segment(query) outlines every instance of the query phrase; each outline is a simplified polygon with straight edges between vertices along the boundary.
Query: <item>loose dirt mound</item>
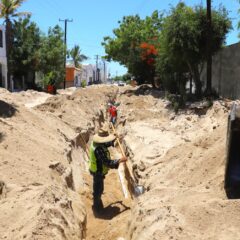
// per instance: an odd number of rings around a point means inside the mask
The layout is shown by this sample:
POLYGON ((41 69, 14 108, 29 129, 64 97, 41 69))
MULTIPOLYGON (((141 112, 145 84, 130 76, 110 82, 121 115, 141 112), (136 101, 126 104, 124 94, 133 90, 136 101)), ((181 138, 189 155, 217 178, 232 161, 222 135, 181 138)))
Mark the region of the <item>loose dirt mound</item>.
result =
POLYGON ((145 239, 209 239, 213 240, 224 239, 240 239, 240 235, 238 230, 240 222, 238 201, 227 200, 223 188, 227 116, 230 104, 223 101, 216 101, 211 108, 198 112, 198 105, 176 115, 168 109, 169 103, 161 98, 163 94, 146 86, 139 89, 103 86, 91 86, 85 89, 73 89, 62 91, 56 96, 31 91, 12 94, 0 88, 0 104, 6 107, 0 115, 0 239, 105 239, 130 239, 134 240, 145 239), (81 135, 87 142, 104 119, 107 99, 117 94, 120 103, 118 132, 124 137, 124 142, 138 182, 145 186, 145 193, 132 202, 123 198, 116 171, 111 171, 105 180, 105 192, 103 196, 105 211, 102 215, 94 216, 91 208, 92 202, 92 179, 87 170, 85 148, 81 135))
POLYGON ((238 209, 238 202, 226 200, 223 186, 225 157, 226 129, 229 105, 223 101, 216 101, 210 109, 206 111, 206 115, 197 115, 195 110, 191 109, 175 115, 164 107, 166 102, 151 95, 139 96, 123 94, 121 98, 121 112, 132 120, 125 123, 125 141, 132 155, 133 163, 137 164, 135 175, 139 178, 139 182, 145 186, 146 190, 145 194, 140 197, 137 205, 133 208, 132 219, 128 234, 128 239, 216 239, 240 239, 238 232, 239 218, 237 213, 238 209))
POLYGON ((0 123, 0 152, 0 179, 2 184, 0 198, 0 239, 84 239, 86 231, 86 212, 79 194, 80 188, 84 189, 83 174, 85 170, 82 166, 84 161, 83 153, 76 140, 80 132, 85 131, 86 138, 97 126, 100 114, 105 107, 108 97, 115 94, 116 88, 90 87, 92 88, 78 90, 71 95, 63 94, 52 97, 48 94, 31 91, 11 94, 7 91, 1 90, 0 101, 1 106, 0 123), (41 104, 43 100, 47 102, 41 104))

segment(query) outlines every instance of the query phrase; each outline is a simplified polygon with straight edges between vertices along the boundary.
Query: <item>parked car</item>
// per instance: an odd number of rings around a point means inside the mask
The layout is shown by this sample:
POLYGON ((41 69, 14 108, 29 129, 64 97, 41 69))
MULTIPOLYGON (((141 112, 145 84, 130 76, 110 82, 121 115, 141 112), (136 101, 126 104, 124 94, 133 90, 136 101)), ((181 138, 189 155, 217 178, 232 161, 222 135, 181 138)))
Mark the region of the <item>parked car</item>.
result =
POLYGON ((121 81, 119 81, 118 84, 118 86, 125 86, 127 84, 125 82, 121 81))

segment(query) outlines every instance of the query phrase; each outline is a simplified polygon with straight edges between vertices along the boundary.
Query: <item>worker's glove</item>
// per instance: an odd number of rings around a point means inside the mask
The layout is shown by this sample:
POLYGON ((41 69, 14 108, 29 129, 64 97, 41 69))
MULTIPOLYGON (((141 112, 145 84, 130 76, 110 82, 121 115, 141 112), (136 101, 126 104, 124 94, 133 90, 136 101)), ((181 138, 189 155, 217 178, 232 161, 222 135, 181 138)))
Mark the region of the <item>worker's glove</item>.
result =
POLYGON ((125 157, 122 157, 119 161, 119 163, 122 163, 127 161, 127 157, 123 156, 125 157))
POLYGON ((119 138, 119 135, 116 133, 114 133, 114 136, 117 138, 119 138))

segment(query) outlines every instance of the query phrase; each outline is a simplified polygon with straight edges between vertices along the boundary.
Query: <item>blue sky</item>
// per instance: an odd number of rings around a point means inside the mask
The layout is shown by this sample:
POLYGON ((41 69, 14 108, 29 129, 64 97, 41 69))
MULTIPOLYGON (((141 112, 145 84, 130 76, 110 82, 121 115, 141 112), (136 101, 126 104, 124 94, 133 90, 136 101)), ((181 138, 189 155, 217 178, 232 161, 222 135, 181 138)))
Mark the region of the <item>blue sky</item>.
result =
MULTIPOLYGON (((68 48, 73 47, 75 43, 80 45, 82 52, 90 58, 87 62, 94 63, 96 54, 103 56, 105 54, 104 49, 101 45, 104 36, 112 35, 112 30, 118 26, 118 20, 121 20, 124 15, 138 14, 142 17, 149 15, 155 10, 169 10, 170 5, 176 5, 180 0, 98 0, 27 0, 22 6, 21 11, 28 11, 32 13, 32 20, 35 21, 43 32, 47 32, 48 27, 58 24, 63 27, 65 23, 59 22, 59 18, 64 19, 66 18, 74 20, 68 26, 67 36, 68 40, 68 48)), ((238 41, 237 22, 239 18, 237 13, 239 5, 237 0, 213 0, 212 3, 213 7, 223 4, 229 11, 233 22, 234 31, 229 34, 227 38, 227 44, 231 44, 238 41)), ((108 66, 112 76, 124 74, 127 70, 116 63, 109 63, 108 66)), ((206 5, 206 0, 185 0, 184 2, 188 5, 194 5, 202 3, 206 5)))

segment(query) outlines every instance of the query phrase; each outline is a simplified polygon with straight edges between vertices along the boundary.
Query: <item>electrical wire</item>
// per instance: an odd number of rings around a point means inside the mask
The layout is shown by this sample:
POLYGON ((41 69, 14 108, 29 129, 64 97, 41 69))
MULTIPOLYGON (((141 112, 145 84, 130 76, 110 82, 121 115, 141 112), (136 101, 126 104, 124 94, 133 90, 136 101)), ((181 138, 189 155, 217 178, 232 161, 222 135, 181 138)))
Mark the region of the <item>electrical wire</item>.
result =
MULTIPOLYGON (((65 13, 66 11, 66 9, 60 4, 62 3, 61 0, 48 0, 51 2, 52 6, 56 8, 57 9, 59 9, 61 13, 65 13)), ((68 4, 69 4, 69 0, 68 0, 68 4)))
MULTIPOLYGON (((58 13, 54 7, 53 10, 45 0, 38 0, 38 8, 40 8, 40 12, 44 12, 43 13, 47 11, 47 12, 51 12, 51 13, 56 19, 57 21, 59 17, 58 13)), ((36 12, 31 15, 40 15, 38 14, 40 13, 36 12)))
POLYGON ((136 7, 136 11, 137 13, 141 11, 146 4, 146 3, 150 1, 148 0, 144 0, 136 7))

